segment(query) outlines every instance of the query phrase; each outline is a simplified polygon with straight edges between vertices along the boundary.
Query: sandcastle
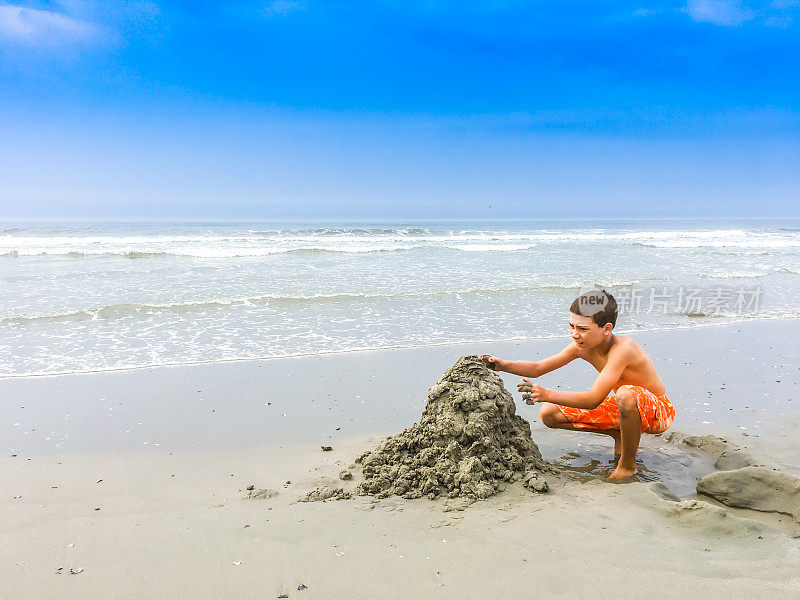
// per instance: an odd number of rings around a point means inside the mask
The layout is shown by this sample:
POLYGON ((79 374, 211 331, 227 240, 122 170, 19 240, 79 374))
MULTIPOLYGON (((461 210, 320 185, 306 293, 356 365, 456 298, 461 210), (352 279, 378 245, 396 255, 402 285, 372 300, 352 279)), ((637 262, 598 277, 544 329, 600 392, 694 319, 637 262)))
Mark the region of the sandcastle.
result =
POLYGON ((411 499, 425 495, 432 499, 443 496, 471 501, 486 498, 503 489, 506 483, 522 478, 526 486, 536 491, 547 491, 547 482, 538 474, 553 471, 552 467, 545 462, 532 438, 529 422, 517 415, 512 395, 504 388, 501 378, 485 366, 478 356, 464 356, 458 360, 428 392, 428 400, 420 421, 402 432, 389 437, 375 450, 366 452, 355 460, 362 466, 364 480, 357 486, 356 493, 381 498, 396 495, 411 499))

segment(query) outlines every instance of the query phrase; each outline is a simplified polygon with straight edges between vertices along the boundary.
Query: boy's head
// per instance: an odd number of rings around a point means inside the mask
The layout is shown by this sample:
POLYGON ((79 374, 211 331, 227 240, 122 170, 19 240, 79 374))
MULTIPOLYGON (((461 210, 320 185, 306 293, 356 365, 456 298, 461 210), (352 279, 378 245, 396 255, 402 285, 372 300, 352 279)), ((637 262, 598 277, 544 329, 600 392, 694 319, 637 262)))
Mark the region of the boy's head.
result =
POLYGON ((617 303, 613 296, 604 290, 591 290, 582 293, 574 300, 570 307, 570 312, 576 315, 586 317, 591 317, 592 320, 598 327, 603 328, 610 323, 612 330, 615 325, 618 312, 617 303))

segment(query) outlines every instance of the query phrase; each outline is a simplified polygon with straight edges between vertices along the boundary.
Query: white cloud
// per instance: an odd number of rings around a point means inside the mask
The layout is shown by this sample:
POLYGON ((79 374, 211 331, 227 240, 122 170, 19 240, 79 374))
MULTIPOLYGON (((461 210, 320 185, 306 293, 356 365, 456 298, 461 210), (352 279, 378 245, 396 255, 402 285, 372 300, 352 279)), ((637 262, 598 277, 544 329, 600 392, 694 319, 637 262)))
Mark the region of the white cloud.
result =
POLYGON ((740 24, 753 18, 753 12, 750 10, 741 6, 741 3, 735 0, 690 0, 687 7, 687 11, 693 20, 700 22, 708 22, 719 25, 728 26, 735 26, 740 24))
POLYGON ((269 17, 274 16, 284 16, 291 12, 302 10, 306 8, 305 2, 297 0, 274 0, 266 5, 263 11, 264 15, 269 17))
POLYGON ((746 23, 774 27, 788 27, 796 21, 800 4, 799 0, 774 0, 770 2, 747 0, 689 0, 684 12, 697 22, 706 22, 722 26, 738 26, 746 23))
POLYGON ((53 45, 66 41, 84 41, 93 38, 99 32, 95 26, 60 13, 8 4, 0 4, 0 38, 23 44, 42 45, 53 45))
POLYGON ((709 22, 717 25, 730 26, 735 26, 740 24, 753 18, 753 12, 750 10, 741 6, 741 3, 736 0, 690 0, 687 7, 687 11, 693 20, 700 22, 709 22))

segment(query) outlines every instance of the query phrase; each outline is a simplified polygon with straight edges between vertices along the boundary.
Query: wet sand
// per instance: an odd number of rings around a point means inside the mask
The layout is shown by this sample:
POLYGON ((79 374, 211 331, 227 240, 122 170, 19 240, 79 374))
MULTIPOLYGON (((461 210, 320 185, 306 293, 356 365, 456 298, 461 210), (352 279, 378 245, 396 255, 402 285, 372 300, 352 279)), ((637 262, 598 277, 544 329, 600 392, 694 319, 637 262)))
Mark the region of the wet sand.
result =
MULTIPOLYGON (((604 483, 612 441, 596 435, 547 430, 515 393, 518 413, 531 422, 533 437, 546 459, 559 463, 582 477, 554 481, 549 494, 532 494, 519 483, 459 513, 442 512, 442 502, 389 498, 373 504, 366 498, 318 503, 294 503, 323 477, 333 477, 384 435, 402 430, 419 418, 428 389, 461 354, 491 352, 507 358, 534 359, 562 348, 568 340, 397 350, 0 381, 0 506, 0 597, 276 598, 285 592, 290 598, 593 597, 648 596, 656 598, 711 596, 796 598, 800 592, 800 542, 772 520, 791 518, 691 499, 697 478, 714 470, 714 458, 648 435, 640 453, 642 482, 620 487, 604 483), (270 500, 243 500, 248 485, 280 492, 270 500), (685 500, 665 499, 671 492, 685 500)), ((800 374, 797 348, 777 340, 796 339, 800 322, 765 321, 699 329, 641 333, 634 336, 653 357, 679 413, 673 429, 697 434, 716 433, 787 473, 800 472, 800 374)), ((590 365, 576 362, 539 380, 545 386, 580 390, 594 379, 590 365)), ((518 378, 502 374, 510 391, 518 378)))

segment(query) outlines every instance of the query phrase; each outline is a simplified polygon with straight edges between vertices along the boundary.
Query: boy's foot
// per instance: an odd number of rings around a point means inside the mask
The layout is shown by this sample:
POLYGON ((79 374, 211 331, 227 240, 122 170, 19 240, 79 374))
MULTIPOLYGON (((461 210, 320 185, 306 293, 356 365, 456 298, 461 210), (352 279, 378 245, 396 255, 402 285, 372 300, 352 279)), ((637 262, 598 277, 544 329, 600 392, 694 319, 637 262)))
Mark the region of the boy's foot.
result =
POLYGON ((631 469, 622 467, 621 465, 617 464, 617 466, 613 472, 608 476, 608 481, 615 483, 623 483, 633 481, 635 477, 636 473, 636 468, 631 469))

